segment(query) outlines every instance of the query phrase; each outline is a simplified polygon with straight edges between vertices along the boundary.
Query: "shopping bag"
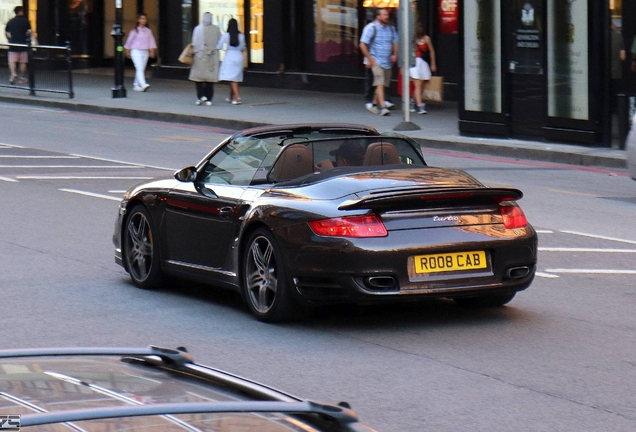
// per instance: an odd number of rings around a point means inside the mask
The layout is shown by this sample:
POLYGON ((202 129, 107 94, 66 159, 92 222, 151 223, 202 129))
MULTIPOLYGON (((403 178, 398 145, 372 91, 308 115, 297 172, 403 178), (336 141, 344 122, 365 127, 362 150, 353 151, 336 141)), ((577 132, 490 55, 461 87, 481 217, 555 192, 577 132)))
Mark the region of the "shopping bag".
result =
POLYGON ((443 90, 444 82, 443 77, 439 76, 432 76, 425 85, 422 97, 423 100, 431 102, 443 102, 443 90))
POLYGON ((188 44, 184 49, 178 58, 178 61, 184 64, 188 65, 192 65, 193 61, 193 54, 194 56, 193 48, 192 44, 188 44))

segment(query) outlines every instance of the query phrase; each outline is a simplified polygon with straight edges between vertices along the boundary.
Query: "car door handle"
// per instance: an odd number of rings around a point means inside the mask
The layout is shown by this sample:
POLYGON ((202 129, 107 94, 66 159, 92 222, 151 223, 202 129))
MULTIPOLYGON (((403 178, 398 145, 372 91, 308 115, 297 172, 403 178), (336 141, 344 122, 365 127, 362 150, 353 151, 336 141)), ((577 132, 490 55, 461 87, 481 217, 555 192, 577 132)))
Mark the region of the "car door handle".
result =
POLYGON ((222 216, 226 217, 231 215, 233 212, 233 207, 223 207, 219 209, 219 215, 222 216))

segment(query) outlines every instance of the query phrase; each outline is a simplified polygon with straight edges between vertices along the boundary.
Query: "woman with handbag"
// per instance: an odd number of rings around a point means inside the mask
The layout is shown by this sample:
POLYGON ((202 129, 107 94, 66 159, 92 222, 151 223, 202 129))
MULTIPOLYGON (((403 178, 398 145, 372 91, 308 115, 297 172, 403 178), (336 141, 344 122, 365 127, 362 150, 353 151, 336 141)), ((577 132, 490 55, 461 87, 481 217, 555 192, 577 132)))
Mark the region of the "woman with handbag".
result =
POLYGON ((148 19, 144 13, 137 16, 137 21, 135 29, 131 30, 124 46, 126 57, 131 58, 135 67, 136 72, 132 90, 144 92, 149 88, 145 78, 145 71, 149 57, 154 59, 157 48, 156 42, 151 30, 147 26, 148 19))
POLYGON ((217 45, 217 49, 226 49, 225 57, 221 63, 219 77, 220 81, 230 81, 230 93, 226 101, 236 105, 241 104, 241 98, 239 92, 238 83, 243 81, 243 52, 246 48, 245 35, 238 30, 238 23, 236 19, 232 18, 228 23, 227 32, 222 35, 217 45))
POLYGON ((422 95, 425 83, 431 78, 432 74, 436 72, 436 55, 430 37, 425 32, 422 23, 417 23, 415 34, 413 37, 413 43, 415 48, 416 60, 415 66, 409 69, 409 74, 414 83, 414 96, 418 114, 426 114, 425 104, 422 99, 422 95))
POLYGON ((195 82, 196 86, 197 96, 196 105, 204 104, 211 107, 214 94, 214 90, 213 83, 218 82, 219 56, 217 45, 221 33, 218 27, 212 23, 212 15, 207 11, 203 16, 202 23, 196 26, 193 31, 192 39, 193 61, 189 76, 189 80, 195 82))

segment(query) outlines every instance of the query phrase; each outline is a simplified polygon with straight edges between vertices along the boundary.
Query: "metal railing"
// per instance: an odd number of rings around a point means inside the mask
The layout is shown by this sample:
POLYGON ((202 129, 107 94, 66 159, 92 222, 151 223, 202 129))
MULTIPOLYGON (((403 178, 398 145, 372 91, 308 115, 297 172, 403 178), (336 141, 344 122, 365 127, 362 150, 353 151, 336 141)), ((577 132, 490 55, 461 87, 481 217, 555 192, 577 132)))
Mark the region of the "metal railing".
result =
POLYGON ((66 46, 54 46, 23 44, 0 44, 0 67, 4 67, 8 77, 6 81, 0 81, 0 88, 8 88, 28 90, 31 95, 35 95, 36 91, 41 92, 68 94, 69 98, 74 98, 72 71, 71 45, 67 42, 66 46), (9 47, 19 47, 26 48, 28 59, 26 77, 19 77, 19 65, 16 65, 17 80, 12 83, 8 68, 9 47))

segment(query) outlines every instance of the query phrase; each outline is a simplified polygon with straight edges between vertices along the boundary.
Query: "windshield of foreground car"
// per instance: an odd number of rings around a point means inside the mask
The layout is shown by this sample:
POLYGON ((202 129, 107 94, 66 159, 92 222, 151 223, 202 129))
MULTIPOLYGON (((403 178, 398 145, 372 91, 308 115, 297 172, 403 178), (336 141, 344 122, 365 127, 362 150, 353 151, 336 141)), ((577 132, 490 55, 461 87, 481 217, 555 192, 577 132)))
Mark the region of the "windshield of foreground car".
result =
POLYGON ((340 172, 350 170, 375 169, 389 165, 398 167, 426 166, 420 153, 409 140, 399 137, 361 136, 350 136, 312 140, 297 138, 282 140, 278 137, 267 138, 241 137, 227 144, 216 152, 205 165, 200 179, 205 183, 213 184, 250 185, 286 182, 313 174, 324 173, 335 168, 340 172))

